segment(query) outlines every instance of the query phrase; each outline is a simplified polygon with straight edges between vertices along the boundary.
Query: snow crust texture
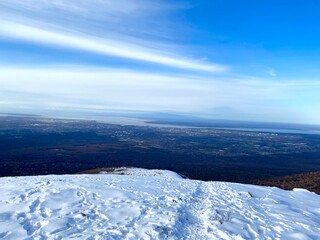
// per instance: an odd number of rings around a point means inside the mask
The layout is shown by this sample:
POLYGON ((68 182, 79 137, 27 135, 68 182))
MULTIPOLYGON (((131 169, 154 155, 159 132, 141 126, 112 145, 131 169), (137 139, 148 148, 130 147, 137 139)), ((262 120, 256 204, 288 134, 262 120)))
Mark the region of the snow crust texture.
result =
POLYGON ((142 176, 150 176, 148 177, 160 176, 168 178, 182 178, 182 176, 174 172, 167 170, 163 170, 153 169, 149 170, 141 168, 134 168, 122 167, 118 167, 120 168, 116 168, 111 171, 105 172, 106 171, 102 171, 99 173, 106 174, 112 174, 123 175, 142 176))
POLYGON ((305 190, 286 191, 275 188, 220 182, 206 182, 183 179, 172 175, 152 176, 135 176, 99 174, 91 175, 40 176, 34 177, 0 178, 0 239, 141 239, 292 239, 320 239, 320 196, 305 190))

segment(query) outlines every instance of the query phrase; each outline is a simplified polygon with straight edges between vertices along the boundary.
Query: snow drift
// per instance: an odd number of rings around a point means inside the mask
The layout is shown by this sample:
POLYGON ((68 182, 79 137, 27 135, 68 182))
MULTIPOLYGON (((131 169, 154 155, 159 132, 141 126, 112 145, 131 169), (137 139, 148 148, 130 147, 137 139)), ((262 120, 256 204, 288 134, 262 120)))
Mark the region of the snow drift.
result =
POLYGON ((140 169, 136 170, 130 169, 130 175, 99 174, 93 175, 37 176, 33 177, 9 177, 0 179, 0 239, 68 239, 72 238, 81 239, 318 239, 320 231, 320 196, 302 189, 287 191, 276 188, 220 182, 207 182, 183 179, 176 174, 168 171, 163 172, 158 170, 151 172, 140 169))

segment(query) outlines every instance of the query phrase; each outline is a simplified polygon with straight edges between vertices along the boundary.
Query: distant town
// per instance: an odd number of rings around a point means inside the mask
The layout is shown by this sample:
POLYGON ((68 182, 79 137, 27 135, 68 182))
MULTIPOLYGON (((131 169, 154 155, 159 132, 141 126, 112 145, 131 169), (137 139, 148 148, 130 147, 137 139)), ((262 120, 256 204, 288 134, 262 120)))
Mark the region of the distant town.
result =
POLYGON ((0 151, 0 176, 10 176, 52 174, 70 174, 92 169, 106 167, 131 166, 155 169, 155 168, 172 170, 193 179, 229 181, 247 183, 252 183, 264 179, 320 170, 320 135, 295 134, 213 129, 214 128, 196 128, 133 126, 102 123, 95 121, 45 118, 34 116, 1 116, 0 121, 0 147, 6 151, 0 151))

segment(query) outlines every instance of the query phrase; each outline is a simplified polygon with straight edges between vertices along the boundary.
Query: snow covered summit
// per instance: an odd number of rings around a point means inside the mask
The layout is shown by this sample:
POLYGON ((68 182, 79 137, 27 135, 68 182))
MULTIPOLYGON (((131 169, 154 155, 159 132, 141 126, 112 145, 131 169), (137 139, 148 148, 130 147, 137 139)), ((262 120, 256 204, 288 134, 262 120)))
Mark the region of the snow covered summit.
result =
POLYGON ((157 170, 157 174, 140 169, 136 170, 130 169, 131 175, 115 175, 109 174, 19 177, 0 178, 0 239, 150 239, 319 239, 320 227, 320 196, 305 190, 286 191, 276 188, 220 182, 206 182, 183 179, 176 174, 157 170))

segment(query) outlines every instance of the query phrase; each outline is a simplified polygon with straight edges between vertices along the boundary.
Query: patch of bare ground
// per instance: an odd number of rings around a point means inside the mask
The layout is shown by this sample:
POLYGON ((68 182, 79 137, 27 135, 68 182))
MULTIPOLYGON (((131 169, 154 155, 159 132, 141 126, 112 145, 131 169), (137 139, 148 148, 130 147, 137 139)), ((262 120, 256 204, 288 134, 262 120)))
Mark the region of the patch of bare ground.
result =
POLYGON ((284 189, 288 190, 292 190, 294 188, 303 188, 315 193, 320 194, 320 171, 318 172, 310 172, 299 174, 289 176, 279 177, 263 180, 259 180, 254 183, 256 184, 266 186, 275 186, 284 189))
POLYGON ((87 170, 77 173, 78 174, 97 174, 105 172, 106 173, 110 173, 114 174, 123 175, 125 174, 123 170, 125 169, 121 167, 108 167, 106 168, 99 168, 87 170))

